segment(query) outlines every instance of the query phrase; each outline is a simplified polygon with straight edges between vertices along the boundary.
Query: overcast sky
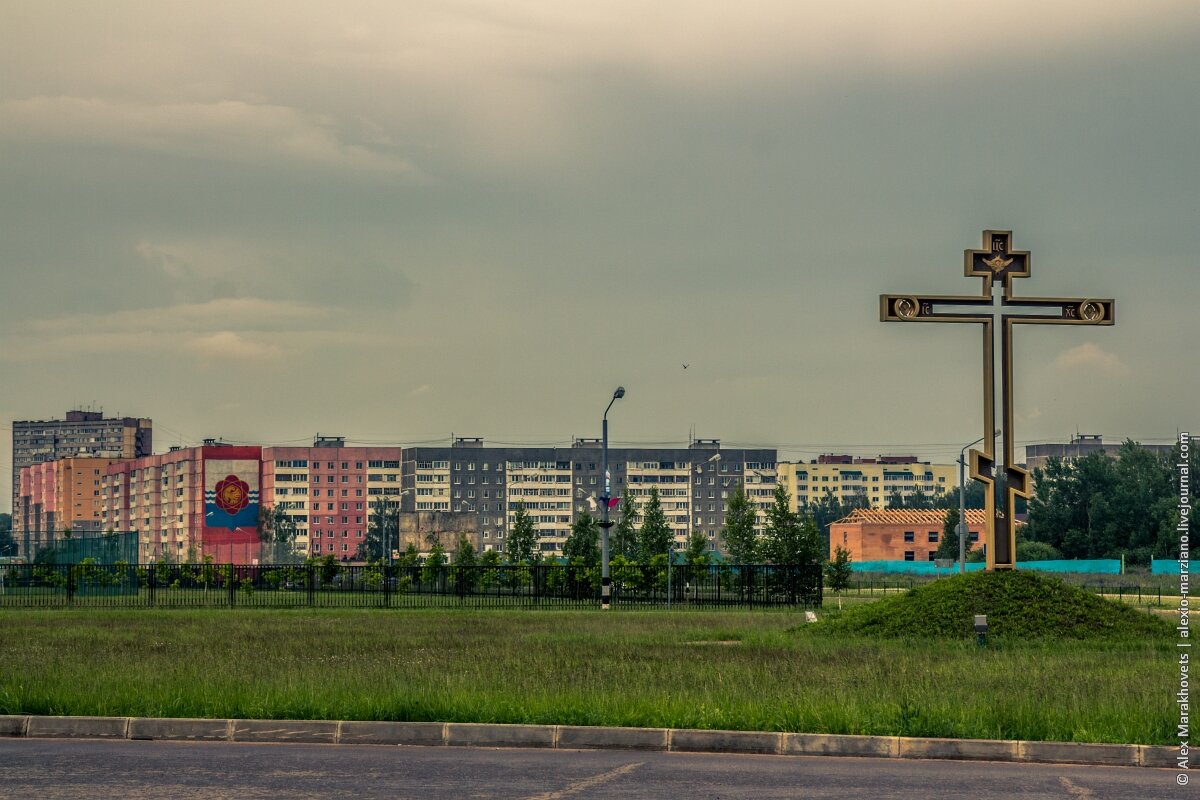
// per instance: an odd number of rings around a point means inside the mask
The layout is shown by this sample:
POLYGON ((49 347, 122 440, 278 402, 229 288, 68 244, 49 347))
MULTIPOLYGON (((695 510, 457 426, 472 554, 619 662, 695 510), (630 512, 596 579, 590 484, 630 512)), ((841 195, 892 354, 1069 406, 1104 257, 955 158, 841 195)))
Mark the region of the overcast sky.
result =
MULTIPOLYGON (((1017 440, 1064 440, 1076 431, 1160 441, 1197 426, 1196 330, 1200 99, 1200 6, 1195 1, 962 3, 956 0, 706 3, 420 2, 38 2, 6 2, 0 10, 0 420, 49 418, 91 403, 108 412, 153 417, 157 448, 212 437, 267 443, 307 441, 317 432, 377 443, 445 442, 452 433, 511 443, 558 443, 599 434, 599 418, 615 385, 629 390, 610 416, 613 442, 685 443, 690 435, 781 448, 781 457, 810 458, 821 452, 912 452, 946 462, 982 430, 977 331, 878 322, 880 292, 975 293, 979 282, 962 277, 962 249, 979 246, 983 228, 1012 228, 1016 247, 1032 250, 1033 278, 1018 282, 1020 294, 1116 297, 1115 328, 1025 328, 1017 332, 1017 440)), ((2 435, 0 502, 7 506, 11 435, 2 435)))

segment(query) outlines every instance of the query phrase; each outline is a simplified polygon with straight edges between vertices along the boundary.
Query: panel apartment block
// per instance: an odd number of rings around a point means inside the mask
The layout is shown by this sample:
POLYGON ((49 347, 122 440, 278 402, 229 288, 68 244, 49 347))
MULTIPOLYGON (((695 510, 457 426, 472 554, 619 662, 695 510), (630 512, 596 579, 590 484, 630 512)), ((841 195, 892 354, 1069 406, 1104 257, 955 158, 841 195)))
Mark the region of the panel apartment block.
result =
POLYGON ((12 502, 14 533, 20 557, 32 559, 36 548, 25 530, 19 513, 20 473, 24 467, 74 456, 114 458, 134 458, 151 454, 153 450, 151 419, 127 417, 105 418, 101 412, 67 411, 64 420, 13 421, 12 426, 12 502))
MULTIPOLYGON (((421 447, 404 449, 401 508, 406 512, 467 512, 475 514, 483 550, 504 550, 504 538, 512 526, 519 503, 523 504, 537 531, 541 550, 548 556, 561 551, 573 521, 586 511, 597 517, 603 486, 601 441, 594 439, 578 439, 569 447, 486 447, 482 439, 460 438, 450 447, 421 447)), ((719 549, 726 502, 737 484, 745 484, 762 517, 770 503, 776 479, 776 450, 768 449, 721 448, 719 440, 696 440, 687 448, 609 448, 609 466, 613 498, 628 494, 641 507, 656 487, 679 547, 694 529, 704 532, 712 549, 719 549)))

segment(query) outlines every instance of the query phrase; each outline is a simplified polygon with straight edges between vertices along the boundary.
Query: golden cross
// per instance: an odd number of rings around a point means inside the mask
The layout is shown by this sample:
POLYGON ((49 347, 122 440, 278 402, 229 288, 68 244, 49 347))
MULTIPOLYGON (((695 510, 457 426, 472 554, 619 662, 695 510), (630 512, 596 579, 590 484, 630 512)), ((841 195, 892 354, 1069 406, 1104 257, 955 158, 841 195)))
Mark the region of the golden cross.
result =
POLYGON ((982 278, 981 295, 953 296, 917 295, 880 295, 881 321, 960 323, 974 323, 983 325, 983 389, 984 409, 982 449, 970 450, 970 477, 985 484, 986 512, 985 543, 988 570, 1015 568, 1016 550, 1014 517, 1016 496, 1028 498, 1031 490, 1028 471, 1014 464, 1012 338, 1014 324, 1113 325, 1115 306, 1113 299, 1015 297, 1012 293, 1012 279, 1030 277, 1030 252, 1011 250, 1011 231, 984 231, 982 249, 964 251, 965 276, 982 278), (995 394, 998 383, 1001 389, 1001 421, 997 426, 995 394), (1002 475, 1006 478, 1004 498, 997 498, 997 480, 1002 475), (1020 309, 1054 309, 1054 313, 1008 313, 1020 309), (1002 438, 1001 458, 997 463, 995 441, 997 428, 1002 438), (998 349, 1001 356, 998 364, 995 356, 998 349), (1002 291, 994 292, 998 283, 1002 291))

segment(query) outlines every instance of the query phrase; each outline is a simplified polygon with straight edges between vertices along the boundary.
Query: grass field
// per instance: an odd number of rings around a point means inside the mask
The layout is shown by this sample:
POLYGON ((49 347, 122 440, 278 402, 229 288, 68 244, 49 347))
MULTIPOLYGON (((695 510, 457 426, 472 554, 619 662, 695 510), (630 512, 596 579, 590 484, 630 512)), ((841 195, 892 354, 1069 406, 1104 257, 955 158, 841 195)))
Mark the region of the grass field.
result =
POLYGON ((0 610, 0 713, 460 721, 652 726, 1160 744, 1173 742, 1173 642, 1166 638, 1095 641, 1001 641, 979 650, 972 641, 882 639, 853 634, 817 634, 795 612, 668 612, 368 610, 70 611, 0 610))

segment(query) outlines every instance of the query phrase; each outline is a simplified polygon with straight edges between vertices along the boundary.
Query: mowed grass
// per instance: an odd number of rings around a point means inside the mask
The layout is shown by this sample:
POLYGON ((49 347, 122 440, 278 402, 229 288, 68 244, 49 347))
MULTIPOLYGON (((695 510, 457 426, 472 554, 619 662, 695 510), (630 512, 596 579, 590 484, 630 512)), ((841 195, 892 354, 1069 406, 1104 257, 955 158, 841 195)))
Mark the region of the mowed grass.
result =
POLYGON ((21 611, 0 611, 0 713, 491 722, 700 728, 1157 744, 1173 742, 1174 644, 1168 637, 1095 641, 994 641, 981 650, 970 640, 908 640, 817 632, 793 612, 458 611, 434 610, 21 611))

